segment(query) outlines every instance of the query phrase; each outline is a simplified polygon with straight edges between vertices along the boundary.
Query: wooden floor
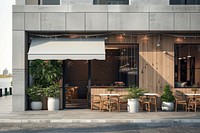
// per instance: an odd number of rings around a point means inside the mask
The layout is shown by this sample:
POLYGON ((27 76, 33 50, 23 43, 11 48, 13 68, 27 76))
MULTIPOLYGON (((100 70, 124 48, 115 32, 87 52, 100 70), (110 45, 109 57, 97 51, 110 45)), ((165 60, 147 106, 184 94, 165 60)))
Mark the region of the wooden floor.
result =
POLYGON ((88 107, 88 103, 87 99, 77 99, 75 102, 71 103, 66 103, 66 109, 86 109, 90 107, 88 107))

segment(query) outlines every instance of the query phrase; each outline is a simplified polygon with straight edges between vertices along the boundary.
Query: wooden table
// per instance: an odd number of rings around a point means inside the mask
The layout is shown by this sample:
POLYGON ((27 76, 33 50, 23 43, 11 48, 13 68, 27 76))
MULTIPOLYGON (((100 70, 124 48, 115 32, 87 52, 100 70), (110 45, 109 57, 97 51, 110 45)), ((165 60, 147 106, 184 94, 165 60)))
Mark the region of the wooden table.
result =
POLYGON ((196 99, 197 101, 196 97, 199 96, 200 96, 200 94, 193 94, 191 93, 187 94, 188 93, 184 94, 188 96, 192 96, 194 97, 188 99, 192 99, 194 102, 195 108, 194 110, 196 113, 197 103, 196 99))
MULTIPOLYGON (((103 96, 107 96, 108 102, 109 102, 108 105, 109 106, 108 109, 110 113, 111 111, 111 100, 110 96, 115 96, 119 97, 121 95, 117 94, 99 94, 99 95, 101 98, 102 99, 103 96)), ((103 100, 101 100, 101 101, 102 101, 103 100)))
POLYGON ((154 93, 153 93, 144 93, 145 96, 158 96, 159 98, 160 94, 154 93))

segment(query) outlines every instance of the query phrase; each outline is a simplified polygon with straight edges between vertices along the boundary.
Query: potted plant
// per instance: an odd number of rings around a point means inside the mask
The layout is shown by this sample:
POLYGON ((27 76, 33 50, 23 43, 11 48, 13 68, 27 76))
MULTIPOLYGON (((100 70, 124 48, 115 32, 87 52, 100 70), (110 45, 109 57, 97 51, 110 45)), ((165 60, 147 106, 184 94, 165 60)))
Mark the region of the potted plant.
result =
MULTIPOLYGON (((50 97, 54 97, 52 101, 52 98, 48 98, 51 99, 47 101, 55 102, 57 104, 56 107, 59 107, 59 102, 56 101, 59 99, 54 99, 59 97, 59 93, 58 93, 60 89, 58 84, 60 80, 62 77, 62 64, 60 61, 50 60, 52 61, 35 60, 33 61, 32 61, 29 67, 30 73, 32 76, 34 86, 35 85, 40 85, 43 89, 44 87, 45 95, 45 96, 50 97), (52 92, 55 93, 57 94, 52 94, 52 92)), ((51 110, 53 109, 49 109, 47 110, 51 110)), ((44 103, 46 103, 45 100, 44 103)), ((48 109, 48 106, 47 107, 48 109)))
POLYGON ((111 95, 112 91, 114 91, 114 88, 108 88, 107 90, 107 92, 108 90, 111 95))
POLYGON ((162 107, 162 110, 172 111, 174 108, 174 101, 175 99, 173 95, 171 89, 170 91, 170 86, 168 85, 166 85, 164 89, 164 92, 161 96, 162 104, 161 109, 162 107))
POLYGON ((31 86, 33 87, 29 87, 27 90, 27 93, 29 97, 31 100, 31 109, 34 110, 41 110, 42 109, 42 105, 41 98, 43 94, 43 89, 39 86, 31 86))
POLYGON ((48 98, 48 110, 51 111, 59 110, 59 98, 60 90, 59 92, 60 88, 58 82, 57 84, 51 85, 44 89, 44 93, 48 98))
POLYGON ((139 111, 139 97, 143 95, 145 93, 143 92, 147 92, 145 90, 138 87, 129 87, 128 89, 127 87, 128 94, 126 98, 127 100, 128 98, 128 104, 127 108, 130 114, 131 113, 135 113, 139 111))

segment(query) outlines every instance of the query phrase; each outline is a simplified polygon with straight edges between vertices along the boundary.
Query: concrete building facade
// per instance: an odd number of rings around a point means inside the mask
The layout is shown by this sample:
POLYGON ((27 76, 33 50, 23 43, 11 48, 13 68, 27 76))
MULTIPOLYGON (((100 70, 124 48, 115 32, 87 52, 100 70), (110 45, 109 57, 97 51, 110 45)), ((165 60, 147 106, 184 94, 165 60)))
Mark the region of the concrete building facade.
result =
MULTIPOLYGON (((174 56, 175 44, 200 44, 200 33, 199 35, 200 27, 200 5, 170 5, 170 0, 129 0, 127 4, 118 5, 94 4, 94 0, 60 0, 58 5, 42 5, 43 1, 41 0, 16 0, 16 5, 13 6, 13 98, 12 96, 13 104, 13 111, 23 111, 27 110, 27 103, 25 90, 28 86, 28 58, 29 44, 28 40, 29 36, 35 34, 39 35, 70 34, 79 35, 79 34, 87 36, 88 35, 95 36, 95 34, 103 34, 108 39, 104 42, 111 43, 129 43, 133 41, 132 37, 136 38, 133 42, 139 44, 139 86, 154 92, 158 92, 162 90, 163 86, 167 83, 175 88, 175 58, 174 56), (116 39, 116 35, 124 34, 125 39, 121 40, 116 39), (156 46, 158 42, 162 41, 159 48, 156 46), (149 39, 145 39, 146 35, 149 39)), ((197 80, 197 87, 199 83, 197 80)))

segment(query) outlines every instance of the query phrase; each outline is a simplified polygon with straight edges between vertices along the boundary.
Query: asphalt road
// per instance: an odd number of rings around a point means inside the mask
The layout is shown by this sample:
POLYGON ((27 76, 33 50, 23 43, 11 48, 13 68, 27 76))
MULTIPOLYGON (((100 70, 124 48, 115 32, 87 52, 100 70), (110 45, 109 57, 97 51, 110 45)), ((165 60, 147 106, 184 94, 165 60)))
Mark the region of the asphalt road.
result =
POLYGON ((35 124, 36 123, 28 124, 15 124, 3 123, 5 124, 0 124, 0 133, 38 133, 36 132, 43 133, 65 133, 76 132, 80 133, 95 132, 99 133, 103 132, 112 133, 114 132, 119 133, 200 133, 200 128, 199 124, 149 124, 125 124, 127 123, 119 124, 92 124, 80 124, 82 123, 76 124, 68 124, 64 123, 54 124, 43 123, 35 124))

